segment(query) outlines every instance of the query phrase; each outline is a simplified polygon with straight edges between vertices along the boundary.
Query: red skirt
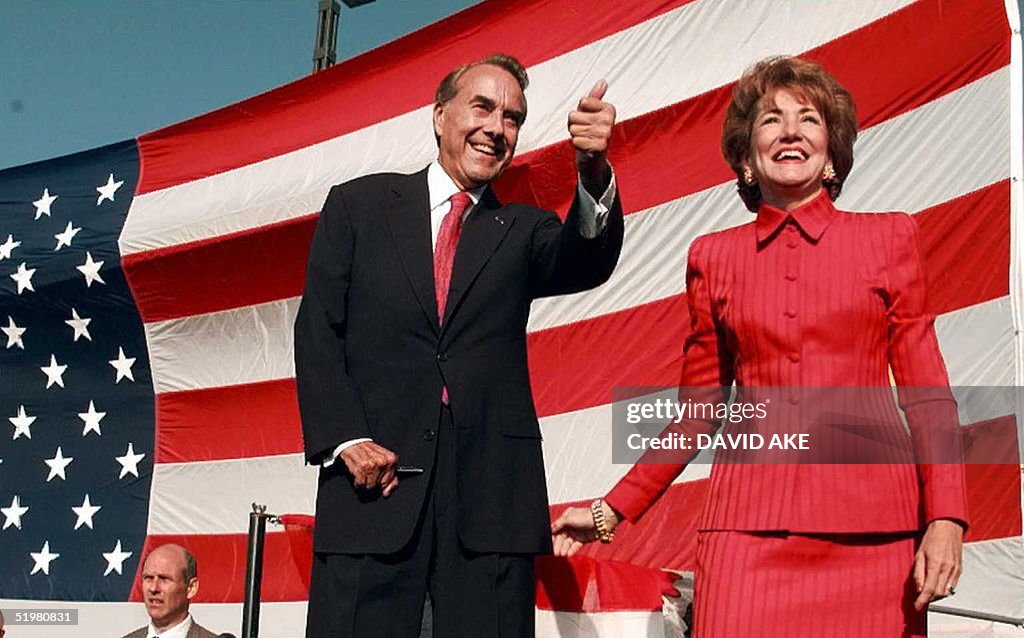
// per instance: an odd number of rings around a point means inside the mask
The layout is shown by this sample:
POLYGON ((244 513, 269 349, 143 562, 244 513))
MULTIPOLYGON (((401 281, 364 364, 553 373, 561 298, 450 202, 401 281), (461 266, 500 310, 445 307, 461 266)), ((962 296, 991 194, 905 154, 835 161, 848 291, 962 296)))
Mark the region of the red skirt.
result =
POLYGON ((921 637, 926 636, 925 613, 914 611, 913 603, 917 595, 912 573, 917 534, 839 534, 803 535, 773 532, 712 531, 699 533, 695 585, 693 638, 866 638, 921 637))

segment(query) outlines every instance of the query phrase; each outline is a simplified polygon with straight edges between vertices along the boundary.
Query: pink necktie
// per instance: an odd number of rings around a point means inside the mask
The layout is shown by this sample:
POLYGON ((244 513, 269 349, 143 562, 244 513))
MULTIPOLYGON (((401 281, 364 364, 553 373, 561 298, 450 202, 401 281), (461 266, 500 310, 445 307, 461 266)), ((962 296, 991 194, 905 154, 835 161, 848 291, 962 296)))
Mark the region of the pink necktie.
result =
POLYGON ((439 323, 443 322, 449 289, 455 253, 462 229, 464 214, 470 203, 470 196, 464 192, 458 192, 450 198, 451 208, 443 220, 440 229, 434 253, 434 277, 439 323))
MULTIPOLYGON (((434 275, 439 324, 443 323, 456 249, 461 234, 464 214, 470 203, 470 198, 466 192, 458 192, 450 198, 451 208, 442 222, 434 252, 434 275)), ((446 385, 442 391, 442 402, 447 405, 449 401, 446 385)))

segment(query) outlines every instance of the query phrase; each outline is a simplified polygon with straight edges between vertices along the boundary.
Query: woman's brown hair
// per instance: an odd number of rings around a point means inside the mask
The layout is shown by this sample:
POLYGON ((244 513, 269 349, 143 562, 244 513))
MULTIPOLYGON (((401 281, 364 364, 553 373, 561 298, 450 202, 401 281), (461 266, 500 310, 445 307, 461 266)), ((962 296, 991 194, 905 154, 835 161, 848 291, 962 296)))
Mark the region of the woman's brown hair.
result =
POLYGON ((757 211, 761 201, 761 193, 758 184, 747 184, 744 179, 744 167, 749 160, 753 124, 764 99, 770 99, 777 89, 784 88, 811 102, 823 116, 828 135, 828 151, 836 176, 823 183, 833 201, 839 196, 844 182, 853 166, 853 145, 857 135, 857 119, 853 99, 847 90, 819 64, 790 56, 775 56, 759 61, 744 73, 735 86, 723 127, 721 147, 723 156, 737 176, 739 194, 749 211, 757 211))

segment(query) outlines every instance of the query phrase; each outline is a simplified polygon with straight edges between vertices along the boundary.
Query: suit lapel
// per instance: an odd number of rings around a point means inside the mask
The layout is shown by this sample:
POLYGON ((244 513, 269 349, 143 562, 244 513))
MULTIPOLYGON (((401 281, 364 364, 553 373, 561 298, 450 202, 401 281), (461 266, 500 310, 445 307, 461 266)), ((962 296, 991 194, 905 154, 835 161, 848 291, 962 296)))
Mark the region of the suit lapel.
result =
POLYGON ((489 186, 484 192, 478 208, 471 213, 465 223, 456 252, 448 299, 446 303, 444 327, 448 326, 452 315, 456 311, 478 274, 494 253, 509 230, 515 219, 500 203, 489 186))
POLYGON ((435 333, 439 333, 438 315, 433 276, 433 256, 431 246, 431 233, 429 203, 426 173, 426 169, 411 175, 396 177, 392 187, 393 200, 384 204, 384 213, 393 239, 398 249, 405 273, 411 284, 417 299, 435 333))

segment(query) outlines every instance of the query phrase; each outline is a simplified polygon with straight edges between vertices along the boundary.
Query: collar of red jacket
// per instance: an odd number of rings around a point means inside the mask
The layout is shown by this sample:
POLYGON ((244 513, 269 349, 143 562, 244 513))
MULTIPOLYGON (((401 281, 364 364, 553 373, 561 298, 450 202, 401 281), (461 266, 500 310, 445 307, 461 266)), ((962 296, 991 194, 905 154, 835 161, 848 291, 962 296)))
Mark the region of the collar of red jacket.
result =
POLYGON ((818 241, 827 227, 838 213, 824 187, 817 197, 797 208, 788 212, 762 202, 758 210, 755 224, 759 244, 772 239, 790 217, 802 233, 814 242, 818 241))

